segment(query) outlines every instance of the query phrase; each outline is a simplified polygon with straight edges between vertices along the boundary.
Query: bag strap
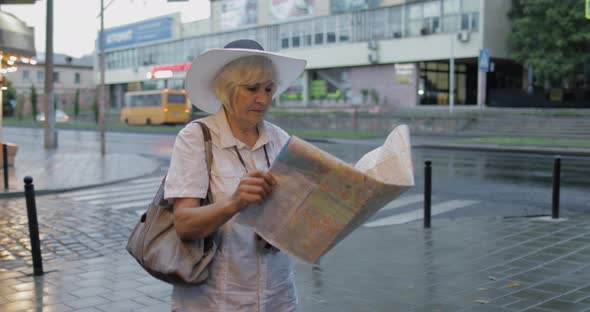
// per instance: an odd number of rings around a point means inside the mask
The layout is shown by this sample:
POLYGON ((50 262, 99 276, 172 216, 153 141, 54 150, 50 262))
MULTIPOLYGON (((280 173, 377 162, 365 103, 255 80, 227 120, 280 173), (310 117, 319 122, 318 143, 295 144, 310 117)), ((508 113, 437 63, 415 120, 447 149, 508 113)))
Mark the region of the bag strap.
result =
POLYGON ((212 157, 213 159, 212 150, 212 140, 210 131, 208 127, 202 122, 198 121, 193 121, 200 125, 202 129, 204 138, 205 152, 205 156, 208 175, 208 181, 209 181, 207 193, 206 200, 208 204, 212 203, 213 201, 211 190, 211 175, 212 157))
MULTIPOLYGON (((200 125, 202 129, 203 133, 205 149, 205 156, 208 175, 208 187, 207 194, 206 198, 201 201, 201 205, 205 204, 209 204, 213 203, 213 199, 211 189, 211 169, 213 157, 212 150, 212 140, 210 131, 208 127, 202 122, 198 121, 193 121, 200 125)), ((216 235, 216 230, 208 236, 204 238, 204 250, 206 251, 211 249, 215 241, 216 235)))

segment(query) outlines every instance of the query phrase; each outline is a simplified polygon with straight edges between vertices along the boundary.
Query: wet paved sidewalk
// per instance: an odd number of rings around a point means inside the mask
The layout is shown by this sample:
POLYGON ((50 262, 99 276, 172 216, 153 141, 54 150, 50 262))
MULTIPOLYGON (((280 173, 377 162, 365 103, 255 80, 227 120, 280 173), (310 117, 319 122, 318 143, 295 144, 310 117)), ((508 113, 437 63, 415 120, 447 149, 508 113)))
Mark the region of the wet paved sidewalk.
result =
POLYGON ((25 176, 31 176, 37 193, 57 192, 102 185, 135 178, 149 174, 159 169, 160 163, 155 159, 135 154, 117 153, 108 153, 103 157, 96 151, 79 150, 63 148, 52 150, 38 148, 34 150, 26 146, 20 146, 15 161, 15 166, 9 168, 9 190, 0 189, 0 198, 22 196, 24 189, 24 184, 23 180, 25 176))
MULTIPOLYGON (((361 227, 326 255, 317 266, 296 262, 297 283, 300 300, 300 311, 322 312, 355 311, 590 311, 590 214, 572 216, 560 222, 541 221, 529 218, 463 218, 455 220, 433 219, 433 230, 423 230, 420 222, 401 225, 372 228, 361 227)), ((134 212, 80 204, 55 195, 37 196, 37 202, 45 272, 43 277, 31 277, 32 272, 25 203, 22 193, 23 176, 32 175, 37 193, 49 193, 73 188, 96 186, 146 175, 158 170, 160 163, 156 160, 136 154, 108 154, 103 160, 98 153, 60 147, 56 151, 20 149, 17 155, 17 166, 11 169, 10 189, 0 195, 0 231, 0 311, 168 311, 171 287, 152 278, 139 267, 124 249, 127 238, 138 217, 134 212)), ((431 138, 414 143, 437 142, 438 138, 431 138)))
MULTIPOLYGON (((433 219, 433 228, 425 231, 419 222, 403 225, 372 228, 361 227, 333 249, 315 266, 299 262, 295 264, 301 311, 333 312, 342 311, 590 311, 590 215, 578 215, 559 222, 538 220, 529 218, 433 219)), ((24 199, 3 199, 0 211, 0 311, 169 311, 170 286, 152 278, 139 267, 124 249, 127 237, 138 216, 125 210, 98 209, 91 206, 79 207, 53 194, 37 198, 42 239, 45 275, 41 277, 30 277, 31 272, 24 199)))

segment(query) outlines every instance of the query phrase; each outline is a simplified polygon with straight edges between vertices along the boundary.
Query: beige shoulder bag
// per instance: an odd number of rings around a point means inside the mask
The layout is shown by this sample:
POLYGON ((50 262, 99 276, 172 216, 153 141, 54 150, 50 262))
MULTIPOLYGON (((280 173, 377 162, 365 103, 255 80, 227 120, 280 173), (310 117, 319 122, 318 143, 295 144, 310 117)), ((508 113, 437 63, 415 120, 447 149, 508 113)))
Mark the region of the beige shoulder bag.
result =
MULTIPOLYGON (((165 178, 164 178, 154 198, 132 232, 127 245, 127 250, 148 273, 158 279, 171 284, 194 285, 204 282, 209 274, 208 266, 211 262, 217 250, 217 245, 214 238, 215 233, 204 239, 190 240, 183 240, 179 238, 174 227, 173 203, 164 199, 164 190, 165 178)), ((203 131, 206 156, 207 172, 210 182, 210 176, 212 157, 211 135, 206 125, 198 121, 203 131)), ((209 183, 207 198, 202 201, 202 206, 212 203, 211 187, 209 183)))

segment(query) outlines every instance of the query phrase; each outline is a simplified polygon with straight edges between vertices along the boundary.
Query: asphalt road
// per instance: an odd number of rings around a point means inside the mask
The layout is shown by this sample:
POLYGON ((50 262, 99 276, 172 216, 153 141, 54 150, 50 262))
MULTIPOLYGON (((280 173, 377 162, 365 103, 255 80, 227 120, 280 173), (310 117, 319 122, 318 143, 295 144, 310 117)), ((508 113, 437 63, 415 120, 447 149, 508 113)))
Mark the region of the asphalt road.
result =
MULTIPOLYGON (((422 202, 424 161, 428 160, 432 161, 433 171, 433 208, 440 213, 439 217, 454 218, 469 216, 512 216, 517 217, 550 214, 551 209, 553 157, 545 155, 428 149, 414 148, 413 153, 416 185, 406 193, 404 205, 391 205, 374 216, 371 220, 375 226, 389 225, 388 216, 390 212, 395 210, 398 215, 406 215, 410 221, 418 217, 422 202)), ((590 158, 576 157, 563 157, 562 162, 561 202, 562 214, 567 216, 568 212, 590 211, 590 158)), ((162 160, 163 165, 167 164, 174 141, 174 135, 145 134, 114 132, 107 132, 106 152, 129 152, 158 157, 162 160)), ((352 164, 367 152, 378 146, 379 140, 347 141, 335 143, 325 142, 313 142, 316 146, 352 164)), ((90 131, 59 130, 59 149, 86 150, 99 151, 99 133, 90 131)), ((43 148, 43 129, 16 128, 4 127, 3 137, 8 141, 34 148, 43 148)))

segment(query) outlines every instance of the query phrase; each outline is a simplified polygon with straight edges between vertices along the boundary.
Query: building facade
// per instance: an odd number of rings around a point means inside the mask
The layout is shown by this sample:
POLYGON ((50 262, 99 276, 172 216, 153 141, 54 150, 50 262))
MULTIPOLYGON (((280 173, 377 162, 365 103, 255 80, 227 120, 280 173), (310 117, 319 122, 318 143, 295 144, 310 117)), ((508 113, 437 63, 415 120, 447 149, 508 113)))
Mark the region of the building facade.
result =
MULTIPOLYGON (((93 73, 93 56, 87 56, 80 58, 75 58, 62 54, 54 53, 54 71, 53 75, 55 99, 57 108, 72 111, 75 99, 76 93, 79 93, 80 108, 90 108, 95 98, 96 88, 93 73)), ((18 70, 13 72, 7 73, 6 76, 13 84, 18 96, 23 97, 23 114, 32 111, 30 99, 32 87, 34 87, 38 96, 37 103, 37 111, 42 113, 44 100, 45 58, 45 54, 39 54, 34 65, 30 63, 19 65, 18 70)))
POLYGON ((304 73, 274 105, 290 107, 345 107, 361 106, 374 111, 385 111, 397 108, 415 108, 452 105, 475 107, 484 103, 489 106, 514 106, 514 100, 528 85, 526 73, 522 66, 511 60, 507 39, 510 28, 508 13, 511 8, 511 0, 332 0, 328 1, 308 0, 223 0, 211 2, 211 19, 182 24, 178 14, 151 19, 138 23, 105 30, 105 81, 108 86, 110 108, 121 107, 124 93, 131 90, 165 88, 183 88, 184 79, 191 60, 207 49, 218 48, 235 39, 248 38, 259 41, 267 50, 305 59, 309 62, 304 73), (480 74, 481 61, 479 57, 481 49, 486 49, 491 58, 484 60, 489 72, 480 74))

